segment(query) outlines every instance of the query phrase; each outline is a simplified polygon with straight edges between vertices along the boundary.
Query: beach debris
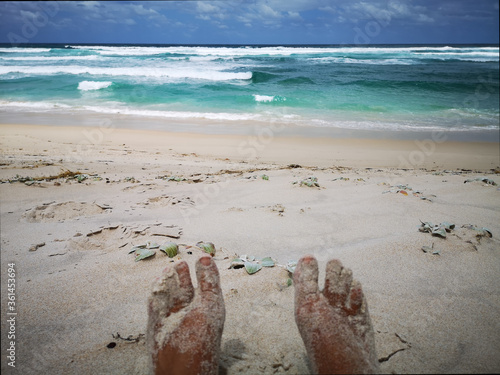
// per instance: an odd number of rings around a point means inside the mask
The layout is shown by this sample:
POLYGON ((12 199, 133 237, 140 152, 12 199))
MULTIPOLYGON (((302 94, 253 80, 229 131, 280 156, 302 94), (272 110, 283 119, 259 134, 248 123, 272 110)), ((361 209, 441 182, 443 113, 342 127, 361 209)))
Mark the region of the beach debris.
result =
MULTIPOLYGON (((175 176, 171 176, 166 175, 162 176, 157 176, 156 179, 161 179, 167 181, 172 181, 176 182, 187 181, 187 179, 183 177, 175 176)), ((193 179, 193 182, 201 182, 201 179, 197 180, 199 181, 194 181, 193 179)))
POLYGON ((153 256, 157 253, 156 252, 152 250, 145 248, 137 248, 135 251, 135 256, 136 254, 135 260, 136 262, 153 256))
POLYGON ((216 251, 215 246, 214 244, 210 242, 206 242, 200 241, 195 245, 203 251, 211 255, 212 257, 215 256, 216 251))
POLYGON ((120 340, 132 343, 136 343, 140 341, 144 338, 145 334, 142 333, 137 335, 138 336, 130 335, 126 337, 122 337, 117 331, 116 335, 112 333, 112 337, 117 340, 120 340))
POLYGON ((298 181, 294 181, 293 184, 299 184, 299 186, 317 187, 321 187, 320 186, 316 177, 311 176, 299 182, 298 181))
POLYGON ((497 184, 496 182, 488 178, 484 177, 478 177, 480 178, 468 179, 463 182, 465 183, 477 181, 479 181, 489 185, 496 186, 497 184))
POLYGON ((261 178, 264 180, 269 180, 269 176, 265 174, 264 174, 260 176, 262 177, 261 178))
POLYGON ((261 269, 262 269, 262 265, 258 263, 250 262, 245 262, 244 265, 245 269, 249 275, 253 274, 257 272, 261 269))
POLYGON ((247 255, 243 255, 234 259, 231 263, 229 269, 234 268, 236 269, 244 267, 248 274, 252 275, 257 272, 264 267, 274 267, 277 263, 270 257, 266 257, 259 260, 254 256, 247 255))
POLYGON ((480 228, 474 225, 470 224, 465 224, 467 225, 462 225, 462 228, 470 229, 476 231, 476 236, 478 240, 482 237, 485 237, 492 238, 492 231, 487 228, 483 228, 485 227, 480 228))
POLYGON ((336 180, 344 181, 348 181, 351 179, 347 177, 339 177, 332 180, 333 181, 338 181, 336 180))
POLYGON ((141 182, 138 180, 134 178, 136 177, 131 176, 133 177, 125 177, 124 180, 126 182, 137 183, 141 182))
POLYGON ((177 239, 181 237, 182 231, 179 227, 173 226, 154 226, 150 231, 152 236, 161 236, 173 238, 177 239))
POLYGON ((96 174, 86 174, 78 173, 73 176, 69 177, 67 177, 67 181, 71 179, 75 180, 79 183, 81 183, 86 180, 88 179, 92 179, 94 181, 101 181, 102 179, 102 177, 96 174))
MULTIPOLYGON (((407 185, 400 184, 398 185, 393 185, 395 186, 390 185, 390 189, 382 192, 382 194, 391 193, 398 193, 407 196, 412 195, 416 197, 418 197, 423 200, 428 200, 426 201, 432 202, 432 199, 428 197, 436 197, 435 195, 423 196, 423 192, 417 190, 413 190, 413 188, 407 185)), ((388 185, 387 183, 381 183, 383 184, 378 184, 381 185, 388 185)))
POLYGON ((27 184, 29 186, 42 181, 51 181, 61 179, 66 179, 66 183, 71 180, 75 180, 80 183, 88 179, 91 179, 95 181, 99 181, 103 178, 97 174, 84 174, 78 171, 74 172, 67 170, 62 172, 57 175, 45 176, 36 177, 28 176, 23 177, 18 174, 13 178, 6 181, 2 180, 2 183, 8 182, 10 183, 19 182, 27 184))
POLYGON ((74 179, 79 183, 80 183, 86 180, 89 176, 86 174, 78 174, 74 176, 74 179))
POLYGON ((434 248, 434 244, 433 242, 431 246, 422 246, 421 250, 425 253, 430 253, 434 255, 440 255, 440 250, 435 250, 434 248))
POLYGON ((422 222, 421 220, 421 225, 419 229, 420 232, 429 233, 430 233, 434 236, 437 236, 442 238, 446 238, 447 234, 447 232, 451 232, 455 227, 455 224, 454 224, 447 222, 443 222, 439 224, 434 225, 430 222, 422 222))
POLYGON ((44 242, 40 242, 42 243, 34 244, 29 248, 30 253, 31 252, 35 252, 33 251, 39 250, 37 249, 46 245, 46 243, 44 242))
POLYGON ((294 274, 298 262, 295 260, 289 260, 285 267, 289 273, 293 275, 293 272, 294 274))
POLYGON ((281 204, 274 204, 276 205, 272 206, 269 207, 272 212, 277 212, 279 216, 283 216, 284 210, 285 212, 285 207, 281 204))
POLYGON ((160 251, 164 252, 170 258, 172 258, 178 254, 178 246, 176 243, 172 242, 167 242, 159 246, 160 251))

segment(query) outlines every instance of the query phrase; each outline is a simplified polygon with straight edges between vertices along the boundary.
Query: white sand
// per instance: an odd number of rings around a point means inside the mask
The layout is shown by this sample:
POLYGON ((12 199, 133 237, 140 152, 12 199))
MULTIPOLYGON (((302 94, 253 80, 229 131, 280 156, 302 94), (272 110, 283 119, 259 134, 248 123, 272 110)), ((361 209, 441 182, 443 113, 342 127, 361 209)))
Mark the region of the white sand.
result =
MULTIPOLYGON (((288 272, 281 267, 265 268, 254 275, 228 268, 233 255, 272 256, 280 265, 312 252, 319 260, 321 284, 327 259, 338 257, 363 285, 376 334, 378 356, 384 373, 500 373, 500 191, 498 187, 467 179, 486 177, 500 184, 500 177, 492 171, 500 165, 498 143, 425 143, 345 139, 251 138, 244 136, 197 135, 112 129, 107 132, 94 128, 0 125, 1 149, 0 179, 4 181, 20 176, 47 177, 69 171, 101 176, 102 180, 55 179, 28 184, 17 182, 0 184, 2 319, 2 372, 10 370, 5 357, 8 347, 6 313, 7 264, 15 261, 17 290, 16 372, 20 374, 145 374, 149 358, 144 343, 147 319, 147 300, 152 282, 170 259, 160 252, 152 259, 136 262, 128 252, 132 245, 153 239, 190 245, 209 240, 217 246, 216 262, 219 267, 226 306, 226 320, 222 342, 221 373, 308 373, 306 354, 293 317, 293 287, 287 287, 288 272), (456 228, 444 239, 417 231, 421 221, 456 223, 456 228), (461 226, 468 224, 489 228, 494 236, 477 241, 476 232, 461 226), (321 186, 315 189, 292 183, 314 175, 321 186), (441 255, 425 254, 420 247, 433 244, 441 255), (397 192, 399 184, 408 184, 407 195, 397 192), (117 335, 138 338, 138 342, 112 338, 117 335), (164 180, 157 176, 177 176, 185 181, 164 180), (162 230, 176 238, 152 236, 162 230), (30 252, 31 245, 46 244, 30 252), (112 349, 106 348, 111 341, 118 344, 112 349)), ((180 257, 190 262, 192 277, 198 250, 191 255, 182 247, 180 257)))

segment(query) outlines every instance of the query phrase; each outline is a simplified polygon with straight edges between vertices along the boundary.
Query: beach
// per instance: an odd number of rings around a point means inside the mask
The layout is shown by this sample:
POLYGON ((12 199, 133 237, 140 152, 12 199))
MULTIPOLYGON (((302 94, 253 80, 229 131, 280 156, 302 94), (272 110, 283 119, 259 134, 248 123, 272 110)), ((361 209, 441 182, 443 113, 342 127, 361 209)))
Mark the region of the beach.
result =
MULTIPOLYGON (((338 137, 295 135, 278 123, 261 123, 236 133, 170 131, 128 127, 115 115, 106 115, 111 121, 96 121, 93 126, 67 126, 59 119, 55 125, 0 123, 0 195, 2 295, 6 294, 8 279, 14 278, 15 325, 2 318, 2 373, 103 374, 148 374, 149 357, 145 343, 148 299, 152 282, 170 262, 187 261, 195 284, 194 263, 203 252, 196 245, 199 241, 212 242, 216 249, 214 260, 219 270, 226 311, 220 363, 220 374, 309 373, 306 353, 294 319, 294 290, 286 264, 310 253, 318 259, 322 286, 326 261, 338 258, 363 286, 373 324, 381 373, 498 373, 500 369, 500 297, 499 293, 500 247, 500 161, 498 140, 463 142, 460 137, 439 130, 410 137, 393 136, 346 132, 338 137), (154 256, 136 262, 130 249, 147 242, 160 244, 169 241, 179 244, 179 254, 172 259, 156 248, 154 256), (273 258, 276 264, 249 275, 244 268, 230 268, 233 259, 244 255, 273 258), (424 223, 443 224, 444 235, 425 232, 424 223), (4 358, 13 340, 15 345, 15 371, 4 358), (9 340, 6 333, 14 327, 15 339, 9 340)), ((2 297, 2 316, 9 311, 6 297, 2 297)))

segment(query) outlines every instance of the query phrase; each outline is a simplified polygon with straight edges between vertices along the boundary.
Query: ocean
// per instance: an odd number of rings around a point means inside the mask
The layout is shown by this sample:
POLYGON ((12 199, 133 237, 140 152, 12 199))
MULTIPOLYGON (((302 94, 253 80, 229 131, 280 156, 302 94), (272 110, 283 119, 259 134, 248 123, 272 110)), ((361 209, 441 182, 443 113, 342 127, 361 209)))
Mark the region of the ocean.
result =
POLYGON ((3 45, 0 49, 0 113, 17 114, 30 113, 123 115, 132 118, 151 118, 162 124, 178 120, 203 124, 223 123, 230 128, 242 122, 279 123, 304 129, 323 128, 398 131, 490 131, 499 129, 499 46, 454 45, 450 46, 233 46, 45 45, 14 47, 3 45))

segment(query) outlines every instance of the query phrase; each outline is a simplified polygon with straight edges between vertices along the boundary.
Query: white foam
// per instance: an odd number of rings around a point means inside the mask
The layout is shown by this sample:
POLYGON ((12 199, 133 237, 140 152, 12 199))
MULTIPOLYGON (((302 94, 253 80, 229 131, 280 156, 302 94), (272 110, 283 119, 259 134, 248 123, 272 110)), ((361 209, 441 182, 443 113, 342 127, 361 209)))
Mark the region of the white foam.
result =
POLYGON ((0 52, 4 52, 9 53, 13 52, 16 53, 36 53, 47 52, 51 51, 51 49, 43 48, 24 48, 14 47, 12 48, 0 48, 0 52))
POLYGON ((78 88, 78 89, 83 91, 98 90, 100 89, 109 87, 113 83, 110 81, 83 81, 79 83, 78 88))
POLYGON ((8 101, 0 100, 0 107, 4 108, 8 108, 21 111, 28 111, 32 110, 37 111, 43 111, 43 112, 52 110, 63 109, 70 109, 72 106, 61 103, 43 102, 30 102, 8 101))
POLYGON ((258 95, 254 94, 253 96, 256 102, 271 102, 273 101, 275 97, 274 96, 258 95))
POLYGON ((4 60, 21 61, 55 61, 59 60, 63 61, 72 60, 89 60, 104 59, 96 55, 86 55, 84 56, 20 56, 22 57, 16 56, 15 57, 9 56, 10 57, 1 56, 0 59, 4 60))
POLYGON ((354 64, 377 65, 412 65, 418 63, 414 60, 406 58, 382 59, 357 59, 345 57, 333 57, 314 57, 308 58, 308 61, 315 63, 334 63, 343 64, 341 63, 350 64, 354 64))
POLYGON ((69 112, 79 111, 82 112, 90 112, 113 115, 121 115, 176 119, 202 119, 232 121, 242 121, 259 120, 263 117, 259 114, 245 113, 206 112, 170 111, 140 109, 128 107, 117 103, 113 106, 73 106, 64 103, 42 102, 21 102, 0 100, 0 108, 4 110, 8 109, 13 111, 26 112, 48 112, 52 111, 56 112, 60 111, 69 112))
POLYGON ((382 47, 370 46, 354 47, 350 46, 342 47, 293 47, 283 46, 261 47, 225 47, 191 46, 151 47, 131 47, 109 46, 76 46, 75 48, 88 50, 92 50, 103 55, 147 55, 170 54, 178 54, 202 56, 255 56, 264 55, 273 56, 277 55, 282 56, 288 56, 294 54, 320 54, 343 53, 369 53, 373 54, 384 53, 406 53, 415 51, 434 50, 452 51, 469 50, 471 49, 478 50, 489 48, 495 49, 495 47, 470 47, 466 48, 458 47, 382 47))
MULTIPOLYGON (((73 49, 89 50, 102 55, 131 56, 140 56, 168 54, 176 54, 194 56, 232 57, 245 56, 275 56, 339 54, 351 53, 372 54, 397 53, 412 54, 416 52, 429 51, 455 52, 474 51, 478 52, 482 51, 486 51, 498 54, 499 47, 453 47, 449 46, 439 47, 428 46, 414 47, 410 46, 406 47, 351 46, 325 47, 295 47, 283 46, 261 47, 224 47, 190 46, 150 47, 140 46, 72 46, 73 49)), ((2 48, 0 52, 22 52, 26 53, 47 52, 51 49, 36 48, 2 48)))
POLYGON ((238 80, 248 80, 252 78, 252 72, 226 72, 214 70, 183 69, 179 68, 172 69, 168 68, 138 67, 95 67, 71 65, 67 66, 0 66, 0 74, 19 73, 30 75, 44 75, 67 74, 79 75, 84 74, 110 76, 154 77, 159 78, 161 77, 179 79, 196 79, 217 81, 238 80))
POLYGON ((286 98, 281 96, 276 95, 276 96, 263 95, 253 94, 254 100, 257 102, 282 102, 286 101, 286 98))
POLYGON ((204 119, 215 120, 238 121, 258 120, 261 115, 246 113, 235 113, 213 112, 192 112, 170 111, 148 110, 129 108, 131 107, 109 107, 85 106, 82 109, 89 111, 106 114, 114 114, 139 116, 167 118, 188 119, 204 119))

